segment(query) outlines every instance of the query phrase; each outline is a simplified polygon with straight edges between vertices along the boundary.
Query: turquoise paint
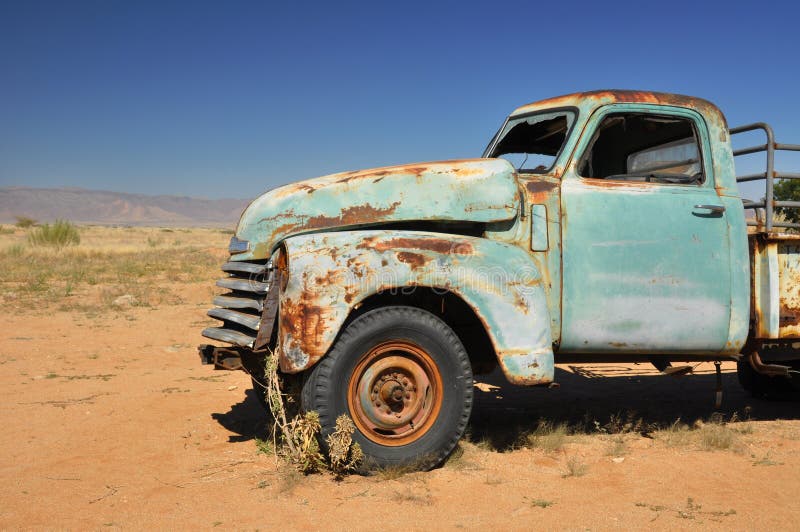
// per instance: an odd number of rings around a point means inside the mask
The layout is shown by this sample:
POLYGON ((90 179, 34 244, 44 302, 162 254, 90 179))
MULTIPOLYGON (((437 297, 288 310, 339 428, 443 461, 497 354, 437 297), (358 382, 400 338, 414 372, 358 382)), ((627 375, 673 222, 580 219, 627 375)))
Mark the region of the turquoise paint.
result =
POLYGON ((548 246, 547 210, 546 205, 538 204, 531 205, 531 251, 548 251, 548 246))
POLYGON ((289 281, 281 296, 279 342, 281 346, 282 368, 286 371, 297 372, 307 368, 327 352, 347 317, 357 305, 371 295, 384 291, 420 286, 449 291, 461 297, 476 313, 483 323, 509 381, 520 384, 541 384, 553 381, 553 358, 550 322, 540 273, 525 251, 517 247, 485 239, 427 232, 366 230, 294 236, 284 242, 288 255, 289 281), (300 305, 324 311, 306 311, 301 322, 289 323, 285 312, 300 305))
POLYGON ((714 186, 716 173, 711 158, 711 144, 703 117, 694 111, 670 106, 639 104, 617 104, 603 108, 591 116, 562 183, 563 235, 563 293, 561 349, 567 352, 586 353, 615 352, 656 353, 719 353, 726 349, 729 338, 731 318, 731 259, 728 216, 704 216, 708 213, 693 206, 703 204, 721 204, 714 186), (706 179, 702 185, 678 185, 620 182, 583 178, 577 175, 577 161, 588 146, 595 129, 606 115, 618 112, 650 113, 686 117, 694 121, 701 142, 706 179))
POLYGON ((771 241, 761 237, 754 237, 753 247, 754 261, 753 275, 754 281, 754 302, 757 310, 758 308, 755 334, 756 338, 778 338, 780 325, 778 258, 778 241, 771 241))
MULTIPOLYGON (((480 264, 510 271, 516 264, 535 267, 540 294, 529 302, 537 320, 549 320, 550 326, 528 333, 513 323, 529 323, 484 290, 469 294, 469 302, 483 318, 501 352, 501 363, 508 376, 523 375, 526 366, 546 380, 552 364, 550 339, 564 352, 635 352, 735 354, 745 342, 750 318, 750 269, 743 211, 735 182, 733 161, 725 119, 716 107, 701 99, 665 94, 624 91, 598 91, 555 98, 519 108, 512 115, 569 107, 578 111, 571 132, 552 169, 546 175, 516 174, 506 161, 488 159, 420 164, 337 174, 282 187, 257 198, 242 215, 236 236, 252 243, 248 252, 232 256, 233 260, 266 259, 283 240, 295 250, 290 281, 295 297, 312 289, 307 280, 331 257, 330 270, 344 276, 362 263, 375 270, 375 256, 382 256, 395 270, 397 286, 431 281, 433 271, 409 273, 398 255, 404 248, 355 252, 356 241, 368 232, 351 229, 400 221, 471 221, 487 223, 484 242, 527 253, 525 262, 503 263, 507 250, 480 264), (574 162, 593 132, 599 112, 622 110, 651 109, 690 116, 699 123, 707 182, 689 192, 660 184, 657 190, 631 184, 620 195, 590 187, 575 175, 574 162), (723 204, 727 210, 720 224, 699 225, 677 215, 691 209, 695 203, 723 204), (660 307, 670 318, 665 321, 624 308, 628 304, 660 307), (594 315, 609 317, 590 339, 583 331, 594 315), (631 229, 642 223, 652 224, 647 239, 631 229), (340 260, 340 249, 355 261, 345 269, 340 260), (675 240, 689 235, 695 239, 675 245, 675 240), (562 312, 562 284, 566 289, 562 312), (598 308, 597 300, 611 306, 598 308), (614 236, 601 231, 611 227, 614 236), (620 260, 620 252, 632 262, 620 260)), ((326 288, 325 294, 338 294, 338 299, 325 299, 332 326, 321 335, 320 346, 329 345, 338 332, 339 319, 370 292, 358 284, 343 283, 352 292, 346 295, 338 288, 326 288)), ((427 251, 426 269, 436 263, 438 275, 465 261, 452 253, 439 254, 434 261, 427 251)), ((284 330, 287 350, 302 354, 300 339, 284 330)), ((311 365, 321 355, 318 351, 295 357, 295 362, 311 365)), ((381 239, 406 236, 408 231, 385 231, 381 239)), ((471 289, 465 285, 461 294, 466 300, 471 289)))
POLYGON ((515 219, 519 205, 519 193, 513 167, 503 159, 478 159, 414 164, 343 173, 302 181, 269 191, 252 202, 242 214, 235 236, 251 243, 249 251, 235 255, 234 260, 264 259, 269 257, 281 240, 292 235, 314 232, 331 231, 403 221, 467 222, 497 222, 515 219))

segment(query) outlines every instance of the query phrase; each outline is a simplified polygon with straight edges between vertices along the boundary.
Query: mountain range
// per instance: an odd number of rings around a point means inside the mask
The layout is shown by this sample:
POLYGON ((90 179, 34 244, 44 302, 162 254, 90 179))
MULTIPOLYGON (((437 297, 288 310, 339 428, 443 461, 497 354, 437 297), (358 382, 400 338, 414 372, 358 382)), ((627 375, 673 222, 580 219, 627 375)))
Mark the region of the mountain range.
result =
POLYGON ((237 199, 210 199, 165 195, 149 195, 71 188, 0 187, 0 223, 14 223, 17 216, 25 216, 41 222, 63 219, 82 224, 162 226, 220 226, 233 227, 249 200, 237 199))

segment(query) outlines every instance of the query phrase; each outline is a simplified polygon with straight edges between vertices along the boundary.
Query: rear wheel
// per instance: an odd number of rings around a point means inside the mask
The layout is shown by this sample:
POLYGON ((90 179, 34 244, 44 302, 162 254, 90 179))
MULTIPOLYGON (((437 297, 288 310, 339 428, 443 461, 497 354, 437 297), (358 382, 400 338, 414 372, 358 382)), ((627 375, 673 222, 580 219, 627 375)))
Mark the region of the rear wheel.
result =
MULTIPOLYGON (((740 383, 744 389, 750 392, 753 397, 770 400, 783 400, 796 398, 798 390, 798 386, 797 379, 791 379, 787 377, 763 375, 755 371, 746 357, 742 357, 737 362, 737 376, 740 383)), ((797 360, 787 362, 775 362, 776 364, 787 365, 796 370, 799 369, 797 360)))
POLYGON ((324 447, 339 415, 346 414, 352 418, 356 427, 354 439, 361 447, 365 457, 363 470, 397 466, 427 469, 438 465, 452 450, 463 433, 470 414, 472 402, 472 372, 467 354, 458 337, 443 321, 427 311, 410 307, 387 307, 365 313, 347 326, 329 354, 313 368, 303 388, 301 403, 304 411, 318 411, 322 427, 320 443, 324 447))

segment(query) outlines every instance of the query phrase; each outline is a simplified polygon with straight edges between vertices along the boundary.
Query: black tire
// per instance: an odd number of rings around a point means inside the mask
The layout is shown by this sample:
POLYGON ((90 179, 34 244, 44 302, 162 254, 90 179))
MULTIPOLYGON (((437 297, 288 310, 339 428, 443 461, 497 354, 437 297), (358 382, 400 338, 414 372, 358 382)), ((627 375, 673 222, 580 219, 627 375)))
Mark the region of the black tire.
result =
MULTIPOLYGON (((763 375, 755 371, 746 358, 741 358, 737 363, 737 375, 740 385, 746 390, 750 392, 752 396, 759 399, 772 400, 779 400, 796 399, 798 390, 796 379, 792 379, 785 377, 763 375)), ((788 362, 775 362, 778 364, 784 364, 794 368, 797 364, 793 361, 788 362)))
POLYGON ((317 411, 321 425, 320 444, 327 453, 327 437, 333 432, 337 417, 346 413, 357 425, 353 438, 360 446, 365 456, 360 471, 399 467, 426 470, 440 464, 454 448, 465 430, 471 411, 473 396, 472 371, 467 353, 458 337, 444 322, 429 312, 411 307, 395 306, 372 310, 359 317, 346 327, 327 356, 312 369, 302 389, 301 406, 304 411, 317 411), (387 429, 368 426, 376 419, 398 424, 387 429), (375 403, 359 400, 369 396, 375 399, 375 403), (402 420, 414 416, 407 424, 402 420))

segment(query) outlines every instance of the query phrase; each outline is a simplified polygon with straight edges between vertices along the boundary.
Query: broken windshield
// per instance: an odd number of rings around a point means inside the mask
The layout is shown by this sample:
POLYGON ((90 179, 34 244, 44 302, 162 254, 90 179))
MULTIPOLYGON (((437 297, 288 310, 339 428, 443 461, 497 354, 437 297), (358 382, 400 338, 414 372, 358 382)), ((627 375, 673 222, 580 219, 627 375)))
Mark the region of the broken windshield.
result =
POLYGON ((519 172, 532 173, 545 173, 551 169, 566 140, 575 118, 575 114, 572 110, 532 114, 509 118, 484 154, 484 157, 501 158, 508 160, 519 172))

